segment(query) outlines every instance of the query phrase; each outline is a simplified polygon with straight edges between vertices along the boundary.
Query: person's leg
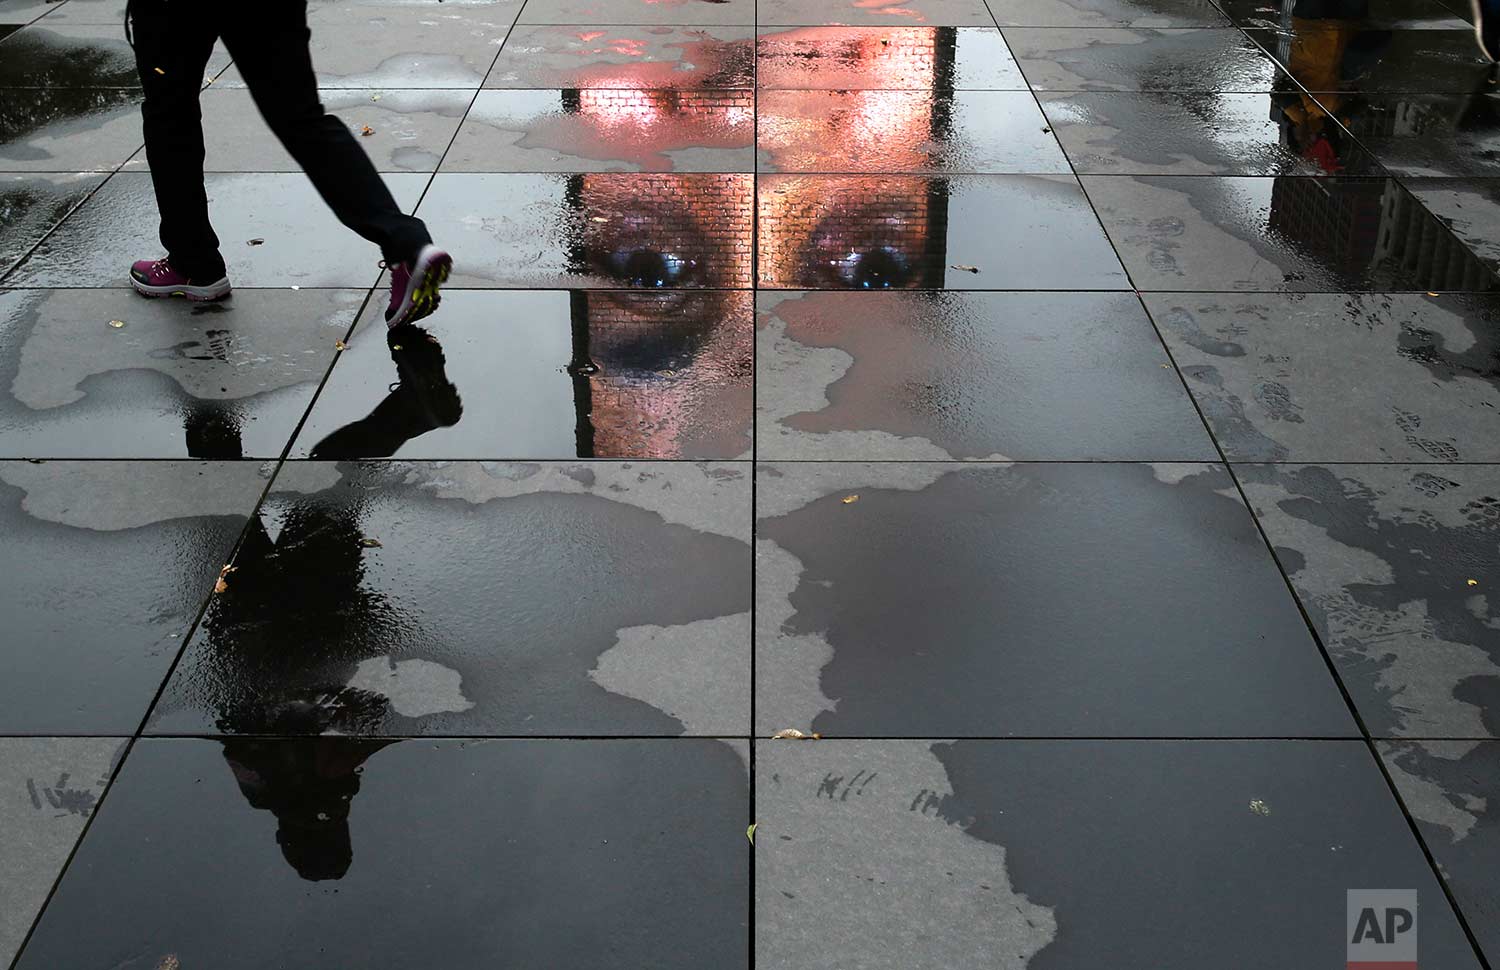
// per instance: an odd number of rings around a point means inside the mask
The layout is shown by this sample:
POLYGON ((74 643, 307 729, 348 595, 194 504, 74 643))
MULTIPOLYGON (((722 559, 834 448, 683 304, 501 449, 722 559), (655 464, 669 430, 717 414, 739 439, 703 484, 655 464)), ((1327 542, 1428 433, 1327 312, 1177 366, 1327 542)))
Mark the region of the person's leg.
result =
POLYGON ((385 260, 392 265, 411 262, 431 239, 422 221, 402 212, 355 137, 338 118, 327 114, 320 102, 310 55, 305 0, 262 0, 258 3, 226 6, 223 16, 223 39, 266 122, 304 171, 341 222, 380 247, 385 260))
MULTIPOLYGON (((204 284, 222 280, 226 275, 218 240, 209 221, 203 171, 205 153, 199 99, 205 69, 217 37, 210 10, 213 6, 185 0, 130 0, 131 31, 144 97, 142 112, 146 151, 160 214, 160 237, 173 270, 185 280, 204 284)), ((143 281, 132 273, 138 289, 143 281)))

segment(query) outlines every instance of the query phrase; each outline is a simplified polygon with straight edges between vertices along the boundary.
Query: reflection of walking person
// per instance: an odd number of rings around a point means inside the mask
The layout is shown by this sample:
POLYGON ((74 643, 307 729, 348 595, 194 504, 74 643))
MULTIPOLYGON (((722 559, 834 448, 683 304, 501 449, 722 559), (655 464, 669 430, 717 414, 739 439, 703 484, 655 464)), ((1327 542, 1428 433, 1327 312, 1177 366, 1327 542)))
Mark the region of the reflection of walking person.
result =
POLYGON ((349 828, 350 805, 360 786, 359 768, 371 755, 394 741, 319 737, 294 739, 236 739, 223 741, 223 755, 248 802, 254 808, 271 812, 277 820, 276 840, 286 861, 305 879, 313 881, 341 879, 352 864, 353 849, 349 828))
POLYGON ((363 149, 343 123, 325 112, 319 100, 309 49, 306 0, 265 0, 252 4, 211 2, 204 0, 127 0, 127 25, 144 91, 143 120, 146 149, 161 218, 160 239, 168 254, 159 260, 138 260, 131 269, 131 283, 142 295, 208 300, 226 297, 232 289, 210 220, 203 173, 205 153, 199 97, 204 71, 217 39, 222 39, 264 119, 344 225, 380 247, 391 276, 391 298, 385 319, 393 326, 426 317, 438 305, 438 287, 446 280, 452 263, 448 254, 434 245, 422 221, 401 211, 363 149))

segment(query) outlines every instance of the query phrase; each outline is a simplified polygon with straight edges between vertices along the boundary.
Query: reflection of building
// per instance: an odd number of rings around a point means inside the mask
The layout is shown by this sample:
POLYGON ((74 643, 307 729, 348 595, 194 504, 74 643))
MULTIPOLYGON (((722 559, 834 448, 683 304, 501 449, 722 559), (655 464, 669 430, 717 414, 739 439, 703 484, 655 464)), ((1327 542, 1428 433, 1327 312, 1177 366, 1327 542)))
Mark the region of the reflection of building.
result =
MULTIPOLYGON (((757 207, 759 234, 758 274, 761 284, 774 287, 941 288, 946 278, 948 195, 945 179, 914 176, 774 176, 761 181, 757 207)), ((786 141, 829 141, 882 158, 889 171, 914 171, 930 165, 929 146, 949 140, 956 32, 950 28, 930 29, 931 46, 852 41, 835 56, 864 57, 861 71, 874 89, 902 82, 914 91, 862 90, 841 93, 844 110, 830 117, 826 112, 785 113, 783 123, 816 126, 818 130, 786 141)), ((827 97, 826 91, 783 93, 816 102, 827 97)))
POLYGON ((1494 288, 1494 274, 1404 188, 1392 179, 1329 179, 1281 176, 1273 181, 1268 228, 1285 238, 1300 244, 1312 256, 1340 274, 1369 282, 1376 287, 1406 288, 1406 282, 1418 278, 1427 289, 1482 290, 1494 288))

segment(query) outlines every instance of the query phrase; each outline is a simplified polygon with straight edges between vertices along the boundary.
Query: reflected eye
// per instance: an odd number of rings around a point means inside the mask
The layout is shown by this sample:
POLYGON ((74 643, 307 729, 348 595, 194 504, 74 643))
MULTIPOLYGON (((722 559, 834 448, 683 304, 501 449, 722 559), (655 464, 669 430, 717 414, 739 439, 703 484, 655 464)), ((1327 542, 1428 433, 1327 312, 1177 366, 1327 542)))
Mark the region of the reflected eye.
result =
POLYGON ((870 251, 851 253, 839 268, 840 273, 851 286, 864 289, 882 289, 904 286, 911 276, 911 265, 902 253, 889 247, 884 247, 870 251))
POLYGON ((632 286, 651 287, 667 287, 680 285, 684 282, 693 263, 672 255, 651 250, 617 250, 609 255, 607 259, 610 274, 632 286))

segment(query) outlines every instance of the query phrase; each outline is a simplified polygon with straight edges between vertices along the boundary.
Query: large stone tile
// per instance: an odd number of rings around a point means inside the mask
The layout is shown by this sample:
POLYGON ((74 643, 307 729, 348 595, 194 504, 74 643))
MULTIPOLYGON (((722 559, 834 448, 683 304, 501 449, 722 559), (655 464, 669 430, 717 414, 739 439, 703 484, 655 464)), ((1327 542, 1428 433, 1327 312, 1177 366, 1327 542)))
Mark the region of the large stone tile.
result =
POLYGON ((1008 28, 1003 32, 1030 85, 1037 91, 1075 91, 1268 92, 1285 79, 1272 59, 1240 31, 1230 29, 1008 28))
POLYGON ((1430 741, 1378 744, 1378 748, 1396 786, 1418 826, 1479 943, 1493 966, 1500 954, 1500 806, 1500 742, 1430 741))
POLYGON ((1209 460, 1217 454, 1135 295, 1131 294, 941 293, 764 293, 758 301, 758 457, 765 459, 951 460, 955 458, 1209 460))
POLYGON ((762 287, 777 289, 1126 289, 1130 285, 1075 178, 1058 176, 996 175, 937 177, 890 175, 772 175, 759 177, 759 280, 762 287))
POLYGON ((1419 294, 1248 295, 1153 295, 1145 300, 1219 443, 1231 461, 1500 461, 1500 375, 1493 366, 1500 344, 1493 322, 1500 308, 1497 298, 1450 295, 1435 299, 1419 294))
POLYGON ((1026 90, 1026 83, 998 29, 988 27, 841 26, 773 28, 762 31, 757 44, 757 82, 761 89, 890 90, 1026 90))
POLYGON ((1354 94, 1362 92, 1470 93, 1490 91, 1491 63, 1480 54, 1472 27, 1451 30, 1379 29, 1344 20, 1293 19, 1289 29, 1249 31, 1267 50, 1272 52, 1294 77, 1310 91, 1325 95, 1318 100, 1341 118, 1356 118, 1368 109, 1354 94))
POLYGON ((0 844, 0 961, 9 965, 67 860, 95 805, 107 786, 122 740, 107 738, 0 738, 0 829, 6 833, 0 844))
POLYGON ((1380 174, 1374 161, 1337 127, 1314 130, 1300 124, 1306 102, 1295 95, 1209 93, 1177 94, 1152 92, 1056 94, 1041 97, 1042 106, 1074 169, 1082 174, 1271 175, 1380 174))
POLYGON ((1232 960, 1242 965, 1318 967, 1343 965, 1346 942, 1342 930, 1347 889, 1393 886, 1417 891, 1422 965, 1472 969, 1480 965, 1367 748, 1355 742, 1259 741, 959 741, 760 743, 757 750, 756 833, 756 966, 783 970, 931 967, 1026 967, 1032 970, 1112 966, 1191 970, 1232 960))
MULTIPOLYGON (((464 4, 448 0, 442 3, 412 3, 330 4, 311 10, 308 20, 312 35, 310 48, 320 88, 387 89, 479 88, 520 8, 520 3, 464 4)), ((215 82, 216 87, 242 87, 245 82, 234 66, 215 82)))
POLYGON ((1500 615, 1489 591, 1500 562, 1500 468, 1484 465, 1446 466, 1358 465, 1260 466, 1237 466, 1245 491, 1369 731, 1376 736, 1418 738, 1493 737, 1500 728, 1500 615))
POLYGON ((7 675, 0 684, 0 734, 132 734, 140 724, 266 483, 259 468, 249 463, 123 462, 4 462, 0 464, 0 549, 7 581, 0 588, 6 632, 0 652, 7 675))
POLYGON ((1435 177, 1500 177, 1500 96, 1486 93, 1474 95, 1405 95, 1373 96, 1366 98, 1363 112, 1349 121, 1350 130, 1388 170, 1397 175, 1435 177))
POLYGON ((518 20, 519 24, 561 24, 593 27, 597 25, 703 25, 714 26, 727 25, 748 26, 756 23, 756 3, 752 0, 528 0, 518 20))
POLYGON ((1210 465, 1038 464, 761 464, 757 492, 757 734, 793 726, 834 736, 1353 736, 1355 727, 1322 658, 1227 471, 1210 465))
MULTIPOLYGON (((1443 30, 1464 28, 1468 23, 1440 0, 1336 0, 1321 4, 1298 0, 1214 0, 1240 27, 1296 30, 1312 25, 1349 29, 1424 29, 1443 30), (1293 15, 1307 13, 1306 19, 1293 15)), ((1458 0, 1454 7, 1462 6, 1462 0, 1458 0)))
POLYGON ((22 968, 172 966, 243 970, 307 964, 391 970, 413 966, 650 967, 671 970, 748 967, 749 852, 744 836, 750 789, 742 750, 724 741, 412 741, 392 743, 328 738, 301 740, 146 740, 136 746, 19 963, 22 968))
POLYGON ((751 284, 752 176, 748 174, 520 174, 440 173, 435 177, 418 214, 457 257, 451 287, 716 288, 748 288, 751 284))
MULTIPOLYGON (((54 14, 6 38, 0 50, 0 89, 19 88, 105 88, 110 87, 141 88, 135 55, 125 37, 122 17, 107 23, 87 24, 67 21, 54 14)), ((229 63, 230 57, 220 42, 215 47, 206 66, 206 78, 217 76, 229 63)), ((62 6, 54 4, 54 11, 60 11, 62 6)))
POLYGON ((1137 288, 1143 291, 1377 291, 1491 290, 1500 285, 1500 278, 1468 250, 1394 180, 1374 178, 1333 179, 1290 176, 1267 178, 1169 176, 1084 176, 1083 185, 1137 288))
POLYGON ((146 299, 112 289, 0 290, 0 458, 278 458, 289 441, 336 352, 335 343, 347 333, 365 292, 328 290, 247 292, 214 305, 146 299))
POLYGON ((712 291, 663 293, 632 291, 453 291, 444 300, 438 315, 427 322, 434 334, 414 326, 386 330, 381 309, 372 303, 301 433, 294 454, 336 459, 388 457, 419 458, 736 458, 750 454, 752 415, 752 300, 748 291, 712 291))
POLYGON ((1500 268, 1500 178, 1446 179, 1416 179, 1404 178, 1400 181, 1417 199, 1445 225, 1477 256, 1492 269, 1500 268))
POLYGON ((976 91, 936 94, 931 91, 863 90, 775 90, 758 94, 756 139, 761 172, 861 172, 1070 174, 1070 167, 1030 92, 976 91))
POLYGON ((0 89, 5 109, 0 116, 0 172, 109 172, 115 170, 143 146, 139 91, 122 88, 0 89))
POLYGON ((24 25, 56 9, 58 0, 0 0, 0 22, 10 26, 24 25))
MULTIPOLYGON (((380 172, 434 172, 474 97, 471 91, 397 89, 382 91, 334 88, 319 93, 326 110, 344 122, 359 137, 360 144, 380 172), (371 135, 361 134, 368 127, 371 135)), ((201 100, 205 120, 206 172, 303 172, 301 167, 274 136, 255 107, 248 90, 216 87, 204 93, 201 100)), ((131 160, 126 169, 147 169, 144 153, 131 160)))
POLYGON ((485 83, 486 88, 571 88, 645 90, 666 88, 687 89, 739 89, 753 87, 755 72, 753 26, 705 26, 693 27, 630 25, 572 26, 520 24, 513 29, 485 83))
POLYGON ((1191 27, 1227 27, 1232 24, 1211 0, 988 0, 998 26, 1005 27, 1124 27, 1147 28, 1191 27))
POLYGON ((105 180, 103 175, 77 174, 0 174, 0 280, 6 280, 5 272, 60 222, 97 187, 105 180))
POLYGON ((574 171, 731 172, 753 170, 756 121, 752 90, 685 90, 670 88, 651 90, 597 89, 537 90, 489 90, 480 92, 443 163, 443 171, 530 172, 574 171))
POLYGON ((150 728, 155 733, 438 735, 711 735, 748 733, 750 650, 750 483, 748 466, 723 464, 352 463, 296 462, 283 467, 162 698, 150 728))
POLYGON ((995 24, 983 0, 760 0, 756 4, 756 23, 762 26, 789 25, 819 26, 823 25, 978 26, 992 28, 995 24))
MULTIPOLYGON (((242 287, 368 287, 378 275, 379 250, 339 223, 303 174, 225 174, 211 174, 205 179, 211 212, 232 283, 242 287)), ((62 287, 127 287, 131 260, 159 255, 157 208, 149 172, 134 172, 115 175, 4 281, 11 286, 62 287)), ((399 205, 410 211, 430 176, 392 173, 384 177, 399 205)))

